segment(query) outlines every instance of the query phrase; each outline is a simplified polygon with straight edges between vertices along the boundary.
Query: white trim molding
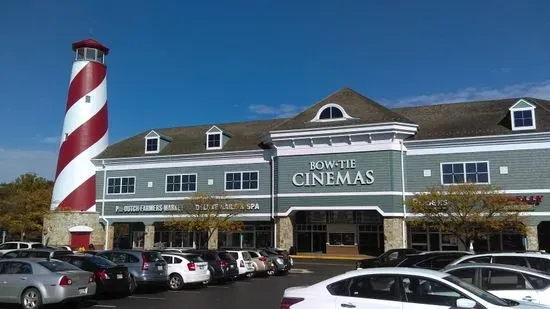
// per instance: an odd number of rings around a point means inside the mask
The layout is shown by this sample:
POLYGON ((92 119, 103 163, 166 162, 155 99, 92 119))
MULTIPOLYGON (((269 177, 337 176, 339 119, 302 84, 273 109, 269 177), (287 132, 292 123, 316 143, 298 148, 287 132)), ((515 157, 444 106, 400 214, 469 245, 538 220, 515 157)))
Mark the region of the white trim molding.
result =
MULTIPOLYGON (((246 170, 244 171, 228 171, 224 172, 224 180, 223 178, 224 186, 224 191, 228 192, 249 191, 259 191, 260 183, 260 174, 259 170, 246 170), (251 173, 256 173, 257 177, 256 179, 257 185, 258 186, 254 189, 244 189, 242 188, 243 180, 244 182, 243 177, 244 173, 250 173, 251 176, 253 174, 251 173), (227 189, 227 174, 240 174, 241 178, 240 179, 241 185, 241 189, 227 189)), ((251 182, 250 178, 248 182, 251 182)))
POLYGON ((73 233, 74 232, 90 233, 93 232, 93 228, 86 226, 81 225, 79 226, 74 226, 70 228, 69 227, 69 232, 73 233))
POLYGON ((328 103, 321 107, 317 112, 315 116, 310 122, 326 122, 343 121, 351 119, 358 119, 353 117, 352 117, 348 114, 347 113, 343 107, 338 104, 334 103, 328 103), (342 117, 334 118, 333 117, 321 119, 320 117, 323 112, 327 109, 331 109, 329 108, 335 108, 339 110, 342 114, 342 117))
POLYGON ((165 177, 165 181, 164 185, 166 194, 183 193, 190 193, 197 192, 198 188, 198 174, 196 173, 175 173, 171 174, 166 174, 165 177), (168 177, 170 177, 171 176, 180 176, 180 190, 178 191, 168 191, 168 177), (183 176, 195 176, 195 190, 190 190, 184 191, 182 190, 183 184, 183 176))
POLYGON ((530 103, 524 99, 519 99, 513 106, 509 108, 512 129, 513 131, 530 130, 536 129, 536 123, 535 112, 536 106, 530 103), (515 112, 523 112, 525 111, 530 111, 532 122, 533 123, 529 126, 517 126, 515 122, 515 112), (516 107, 519 105, 528 105, 525 107, 516 107))

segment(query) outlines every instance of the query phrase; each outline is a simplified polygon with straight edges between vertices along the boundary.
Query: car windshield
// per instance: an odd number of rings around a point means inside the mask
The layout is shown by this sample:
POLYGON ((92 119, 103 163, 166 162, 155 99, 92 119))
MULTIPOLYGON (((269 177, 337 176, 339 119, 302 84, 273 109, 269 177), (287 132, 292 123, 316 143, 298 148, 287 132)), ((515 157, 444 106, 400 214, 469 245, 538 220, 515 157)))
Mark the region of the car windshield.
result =
POLYGON ((222 259, 230 261, 236 260, 228 253, 226 252, 219 252, 218 256, 222 259))
POLYGON ((43 262, 38 262, 38 264, 53 272, 67 271, 76 270, 80 270, 79 268, 68 263, 60 261, 41 261, 43 262))
POLYGON ((143 255, 147 257, 149 260, 153 262, 164 261, 164 260, 159 252, 152 251, 148 251, 143 253, 143 255))
POLYGON ((96 256, 91 256, 90 258, 89 256, 89 261, 101 268, 108 268, 115 267, 118 265, 102 257, 96 256))
POLYGON ((443 278, 443 279, 461 287, 462 288, 482 299, 494 305, 503 306, 510 306, 510 304, 504 300, 494 295, 475 286, 470 284, 463 281, 457 277, 450 275, 443 278))
POLYGON ((198 255, 192 254, 186 254, 181 256, 183 256, 183 257, 191 262, 196 262, 194 263, 203 262, 205 261, 198 255))

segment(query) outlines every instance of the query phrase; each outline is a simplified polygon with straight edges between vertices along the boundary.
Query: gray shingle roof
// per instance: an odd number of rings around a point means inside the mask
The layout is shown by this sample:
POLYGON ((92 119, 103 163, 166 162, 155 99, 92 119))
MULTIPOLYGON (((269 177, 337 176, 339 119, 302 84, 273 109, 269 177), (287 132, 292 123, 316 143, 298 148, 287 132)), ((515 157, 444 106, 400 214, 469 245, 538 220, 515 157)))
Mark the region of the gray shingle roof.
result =
MULTIPOLYGON (((511 130, 509 108, 521 98, 421 106, 389 109, 348 88, 343 89, 330 95, 292 118, 229 123, 158 129, 153 129, 160 134, 173 140, 157 154, 144 154, 145 142, 144 138, 151 130, 145 131, 109 146, 98 158, 144 157, 149 156, 210 153, 261 149, 261 136, 269 131, 298 129, 392 122, 414 123, 420 126, 415 140, 511 134, 519 133, 511 130), (320 107, 328 103, 336 103, 343 107, 348 114, 356 119, 339 122, 310 122, 315 116, 320 107), (206 150, 206 132, 214 125, 232 136, 221 150, 206 150)), ((536 106, 536 130, 524 131, 519 132, 550 132, 550 101, 531 98, 524 98, 536 106)))

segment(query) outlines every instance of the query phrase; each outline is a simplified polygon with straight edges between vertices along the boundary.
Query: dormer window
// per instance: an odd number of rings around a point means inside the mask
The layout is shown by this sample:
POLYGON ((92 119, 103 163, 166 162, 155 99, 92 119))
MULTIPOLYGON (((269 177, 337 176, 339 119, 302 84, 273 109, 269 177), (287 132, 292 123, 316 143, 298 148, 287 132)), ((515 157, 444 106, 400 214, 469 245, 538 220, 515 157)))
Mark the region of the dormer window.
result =
POLYGON ((535 106, 526 101, 522 99, 520 100, 510 108, 512 130, 516 131, 517 130, 527 130, 536 129, 535 112, 535 106))
POLYGON ((153 137, 155 138, 147 138, 146 141, 146 153, 158 153, 159 151, 159 138, 157 137, 153 137))
POLYGON ((221 133, 210 133, 208 134, 207 135, 207 149, 221 149, 221 133))
POLYGON ((326 105, 325 105, 319 109, 314 119, 310 120, 313 122, 321 122, 340 121, 354 118, 348 115, 342 107, 337 104, 331 103, 326 105))

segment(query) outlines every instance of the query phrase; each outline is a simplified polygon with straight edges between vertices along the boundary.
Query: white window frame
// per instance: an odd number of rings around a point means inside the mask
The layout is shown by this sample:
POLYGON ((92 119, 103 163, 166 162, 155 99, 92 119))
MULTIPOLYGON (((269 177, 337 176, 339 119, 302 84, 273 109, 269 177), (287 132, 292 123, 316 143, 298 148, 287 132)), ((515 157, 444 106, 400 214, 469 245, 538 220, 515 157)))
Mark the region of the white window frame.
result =
POLYGON ((160 137, 146 137, 145 140, 145 153, 148 154, 155 154, 160 152, 160 137), (153 140, 156 139, 157 141, 157 147, 156 151, 148 151, 147 148, 147 144, 149 140, 153 140))
POLYGON ((165 190, 165 193, 169 194, 176 193, 190 193, 197 192, 198 188, 198 174, 196 173, 176 173, 172 174, 166 174, 165 178, 165 182, 164 186, 165 190), (168 177, 171 176, 191 176, 194 175, 195 177, 195 190, 191 191, 185 191, 181 190, 181 180, 180 183, 180 191, 168 191, 167 189, 168 181, 168 177))
POLYGON ((467 184, 466 179, 466 164, 471 163, 486 163, 487 165, 488 182, 486 183, 481 183, 479 182, 475 184, 491 184, 491 178, 490 165, 489 161, 480 160, 478 161, 463 161, 445 162, 441 162, 440 165, 440 180, 441 184, 447 186, 452 185, 456 185, 467 184), (466 182, 460 183, 450 183, 448 184, 444 183, 443 178, 443 165, 445 165, 446 164, 461 164, 463 165, 464 175, 464 181, 466 182))
POLYGON ((345 111, 343 107, 338 104, 334 103, 330 103, 320 107, 315 116, 310 122, 327 122, 342 121, 351 119, 355 119, 356 118, 352 117, 345 111), (320 118, 321 115, 324 110, 333 107, 339 109, 342 113, 343 117, 341 118, 321 119, 320 118))
POLYGON ((228 171, 224 172, 224 177, 223 181, 224 185, 224 191, 232 192, 235 191, 258 191, 260 187, 260 175, 259 170, 251 170, 249 171, 228 171), (242 189, 243 175, 243 173, 257 173, 257 184, 258 182, 257 188, 253 189, 242 189), (227 174, 231 174, 229 173, 234 174, 240 173, 241 175, 241 189, 227 189, 227 184, 226 180, 227 174))
POLYGON ((222 133, 220 132, 216 132, 214 133, 207 133, 206 136, 206 149, 209 150, 217 150, 222 149, 222 133), (214 135, 218 135, 219 137, 219 146, 217 147, 209 147, 209 137, 214 135))
POLYGON ((529 130, 536 129, 535 108, 526 107, 524 108, 514 108, 510 109, 511 114, 512 126, 512 130, 516 131, 523 130, 529 130), (529 111, 531 112, 532 120, 532 125, 530 126, 516 126, 515 121, 515 117, 514 113, 519 111, 529 111))
POLYGON ((107 179, 105 188, 104 188, 106 195, 132 195, 136 193, 137 185, 137 183, 136 176, 117 176, 115 177, 108 177, 107 179), (110 193, 108 192, 109 184, 109 180, 114 179, 120 179, 120 187, 122 188, 122 179, 125 178, 133 178, 134 180, 134 191, 130 193, 122 193, 122 189, 120 190, 121 192, 119 193, 110 193))

